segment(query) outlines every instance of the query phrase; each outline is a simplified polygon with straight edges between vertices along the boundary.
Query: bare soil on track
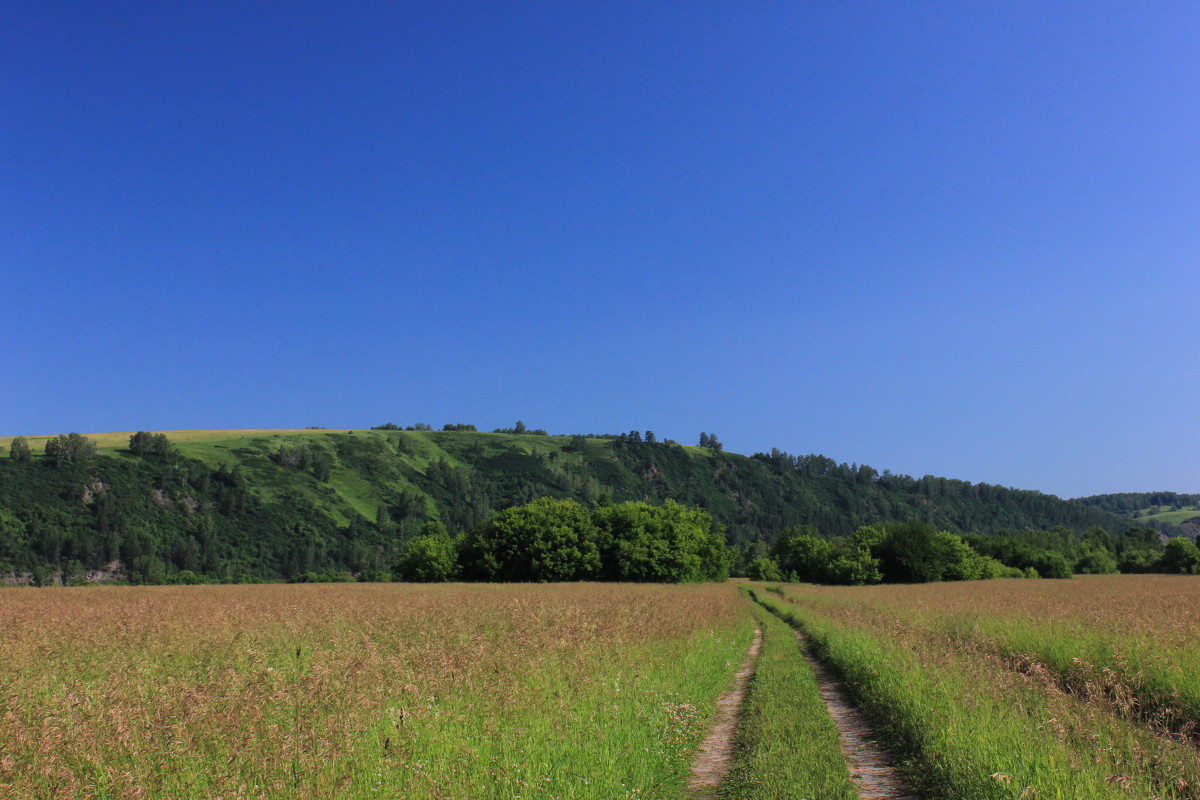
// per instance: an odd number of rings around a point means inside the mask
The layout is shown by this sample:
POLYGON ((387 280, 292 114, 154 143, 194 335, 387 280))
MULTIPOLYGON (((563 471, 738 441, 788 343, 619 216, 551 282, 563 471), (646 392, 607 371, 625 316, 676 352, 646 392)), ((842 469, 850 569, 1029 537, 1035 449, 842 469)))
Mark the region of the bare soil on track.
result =
POLYGON ((718 786, 730 770, 733 751, 733 741, 745 699, 748 681, 753 673, 761 647, 763 635, 761 629, 756 629, 754 638, 748 651, 746 660, 734 677, 733 686, 720 697, 716 719, 692 764, 688 787, 690 800, 716 800, 718 786))
POLYGON ((839 731, 842 751, 849 764, 851 778, 859 792, 860 800, 920 800, 920 796, 902 779, 891 757, 874 739, 872 727, 863 714, 851 703, 843 686, 824 665, 812 656, 803 637, 796 633, 798 640, 818 683, 822 697, 839 731))

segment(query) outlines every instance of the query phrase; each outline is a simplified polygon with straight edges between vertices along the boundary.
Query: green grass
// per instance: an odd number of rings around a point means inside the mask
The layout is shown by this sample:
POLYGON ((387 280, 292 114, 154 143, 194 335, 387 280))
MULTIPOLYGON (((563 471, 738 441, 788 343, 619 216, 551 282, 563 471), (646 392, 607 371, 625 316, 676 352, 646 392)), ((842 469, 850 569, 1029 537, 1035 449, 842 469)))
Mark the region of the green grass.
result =
POLYGON ((981 652, 960 652, 941 639, 871 618, 842 614, 835 620, 813 607, 766 598, 762 601, 783 618, 802 629, 818 656, 840 674, 849 692, 907 759, 907 776, 930 797, 963 800, 1034 797, 1067 800, 1142 797, 1193 797, 1184 786, 1196 786, 1197 770, 1194 752, 1188 745, 1158 739, 1142 729, 1055 691, 1053 687, 1010 671, 981 652))
POLYGON ((47 589, 7 592, 0 613, 9 635, 0 646, 0 719, 0 796, 7 798, 245 797, 302 800, 321 798, 460 798, 610 800, 615 798, 681 800, 690 763, 732 675, 743 661, 754 630, 747 604, 731 586, 415 586, 373 585, 47 589))
POLYGON ((1177 525, 1200 516, 1200 510, 1193 506, 1188 506, 1178 511, 1172 510, 1170 506, 1163 506, 1159 507, 1143 509, 1140 516, 1136 517, 1136 521, 1151 520, 1177 525))
POLYGON ((754 615, 763 629, 763 642, 755 674, 749 685, 747 698, 737 736, 733 769, 721 788, 721 797, 727 800, 855 800, 857 795, 841 752, 837 728, 828 713, 815 678, 802 653, 793 631, 777 617, 756 606, 754 615))
POLYGON ((1032 620, 983 618, 970 620, 942 619, 941 625, 950 635, 992 650, 1022 669, 1046 669, 1062 689, 1153 729, 1187 733, 1200 726, 1200 647, 1174 647, 1149 638, 1091 629, 1081 624, 1048 624, 1032 620))

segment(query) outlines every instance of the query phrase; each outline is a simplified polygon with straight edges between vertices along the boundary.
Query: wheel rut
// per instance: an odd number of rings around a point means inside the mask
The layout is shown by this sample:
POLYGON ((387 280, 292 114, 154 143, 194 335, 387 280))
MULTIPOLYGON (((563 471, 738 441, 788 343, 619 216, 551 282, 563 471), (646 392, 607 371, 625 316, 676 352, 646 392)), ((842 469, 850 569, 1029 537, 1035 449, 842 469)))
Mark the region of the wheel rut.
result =
POLYGON ((688 783, 688 800, 716 800, 718 786, 729 772, 732 760, 734 736, 744 704, 749 679, 753 673, 762 644, 763 632, 756 628, 753 640, 748 650, 746 659, 735 676, 732 687, 719 698, 717 717, 691 766, 691 776, 688 783))
POLYGON ((803 636, 797 631, 796 637, 817 680, 821 695, 839 731, 842 751, 848 763, 852 780, 858 790, 860 800, 921 800, 920 796, 901 777, 891 757, 877 744, 872 735, 873 729, 863 714, 851 703, 843 686, 824 665, 812 656, 803 636))

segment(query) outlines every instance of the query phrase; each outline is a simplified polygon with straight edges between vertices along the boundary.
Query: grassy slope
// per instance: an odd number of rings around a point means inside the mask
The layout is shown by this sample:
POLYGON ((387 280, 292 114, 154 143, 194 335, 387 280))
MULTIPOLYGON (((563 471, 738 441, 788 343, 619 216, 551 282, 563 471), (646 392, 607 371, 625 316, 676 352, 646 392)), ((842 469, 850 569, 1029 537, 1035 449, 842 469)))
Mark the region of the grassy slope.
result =
POLYGON ((1188 506, 1178 511, 1169 510, 1169 505, 1151 508, 1143 509, 1140 516, 1135 519, 1140 523, 1151 520, 1163 522, 1173 525, 1178 525, 1200 516, 1200 510, 1195 506, 1188 506))

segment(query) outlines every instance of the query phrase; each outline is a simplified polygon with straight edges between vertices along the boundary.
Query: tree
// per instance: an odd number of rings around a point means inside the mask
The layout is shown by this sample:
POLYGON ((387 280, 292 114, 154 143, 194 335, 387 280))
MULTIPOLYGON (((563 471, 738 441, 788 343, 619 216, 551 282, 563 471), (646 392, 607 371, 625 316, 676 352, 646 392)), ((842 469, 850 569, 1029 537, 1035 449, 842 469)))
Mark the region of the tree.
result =
POLYGON ((698 445, 703 448, 709 447, 710 440, 708 432, 701 432, 699 438, 698 445))
POLYGON ((646 430, 644 436, 644 441, 647 443, 653 444, 657 442, 655 434, 652 430, 646 430))
POLYGON ((861 548, 854 548, 838 556, 828 567, 828 576, 832 583, 857 586, 879 584, 883 578, 879 560, 873 557, 868 549, 861 548))
POLYGON ((941 581, 949 563, 954 560, 953 543, 938 534, 937 528, 929 522, 914 521, 887 525, 888 536, 878 547, 885 579, 890 582, 918 583, 941 581))
POLYGON ((400 580, 414 582, 441 582, 453 580, 458 572, 457 552, 454 542, 449 535, 444 524, 438 521, 431 521, 424 524, 419 535, 405 543, 395 565, 395 573, 400 580))
POLYGON ((518 419, 516 423, 515 422, 514 432, 518 434, 522 434, 526 432, 526 426, 524 422, 518 419))
POLYGON ((574 501, 543 497, 528 504, 507 509, 470 530, 463 541, 462 562, 466 577, 488 581, 528 581, 539 582, 585 580, 594 578, 599 574, 601 562, 591 515, 585 507, 574 501))
POLYGON ((782 581, 782 574, 777 563, 768 556, 759 556, 750 562, 746 569, 747 577, 752 580, 767 581, 782 581))
POLYGON ((1190 540, 1184 537, 1176 537, 1169 540, 1158 563, 1158 570, 1173 574, 1200 574, 1200 549, 1190 540))
POLYGON ((32 457, 32 450, 25 437, 19 436, 11 441, 9 455, 11 459, 21 463, 28 463, 32 457))
POLYGON ((781 532, 772 550, 772 554, 784 574, 794 574, 800 581, 821 583, 828 581, 830 565, 833 559, 833 545, 827 540, 821 537, 815 528, 809 525, 790 527, 781 532))
POLYGON ((165 456, 170 453, 170 444, 165 434, 153 434, 144 431, 140 431, 130 436, 130 449, 135 455, 142 456, 152 455, 165 456))
POLYGON ((68 435, 60 435, 48 440, 45 449, 46 456, 52 459, 56 468, 60 468, 66 464, 81 463, 95 456, 97 450, 95 442, 77 433, 73 432, 68 435))
POLYGON ((1052 578, 1063 579, 1072 577, 1071 566, 1062 554, 1051 551, 1044 551, 1033 557, 1031 566, 1041 578, 1052 578))
POLYGON ((609 580, 645 582, 677 582, 722 581, 728 577, 729 556, 721 529, 714 527, 712 519, 705 511, 668 500, 660 507, 641 502, 629 502, 595 509, 594 516, 604 568, 603 577, 609 580))

